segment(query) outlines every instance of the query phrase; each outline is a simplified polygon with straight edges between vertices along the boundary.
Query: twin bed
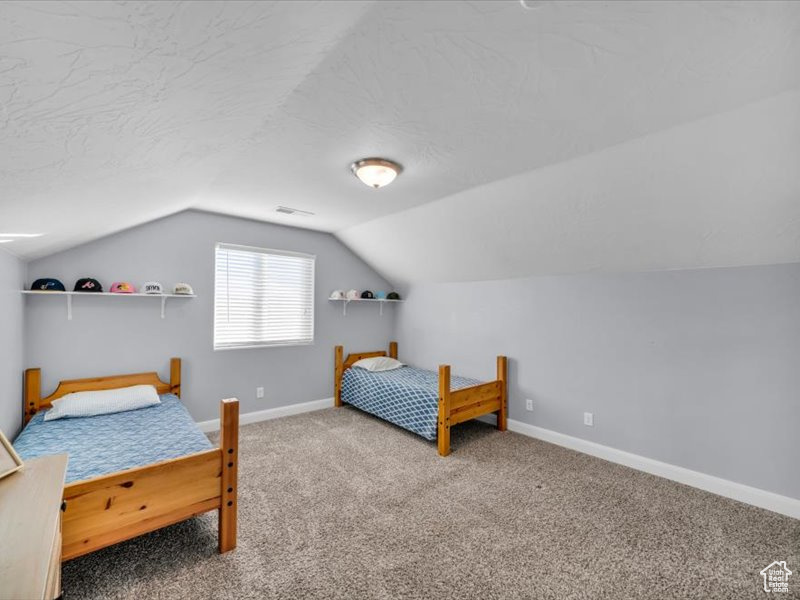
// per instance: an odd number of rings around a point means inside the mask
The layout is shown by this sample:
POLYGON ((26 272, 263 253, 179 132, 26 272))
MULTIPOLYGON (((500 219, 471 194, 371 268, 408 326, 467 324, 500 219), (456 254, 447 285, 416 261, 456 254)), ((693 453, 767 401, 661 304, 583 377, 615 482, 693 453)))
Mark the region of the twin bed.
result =
MULTIPOLYGON (((219 511, 219 552, 227 552, 236 546, 237 511, 238 431, 239 416, 238 399, 220 401, 220 446, 215 448, 197 427, 181 402, 181 360, 173 357, 170 367, 170 382, 163 382, 155 372, 61 381, 52 395, 41 397, 39 368, 25 371, 24 408, 26 426, 14 442, 15 449, 25 460, 51 454, 67 454, 69 458, 62 508, 62 557, 65 561, 212 510, 219 511), (45 421, 44 416, 54 401, 72 392, 116 389, 139 385, 153 385, 160 396, 160 404, 135 410, 94 416, 45 421)), ((437 443, 440 456, 450 454, 450 429, 455 424, 496 412, 498 429, 505 432, 507 416, 507 359, 497 356, 497 378, 489 383, 451 375, 449 365, 441 365, 437 373, 406 366, 376 373, 352 366, 360 359, 387 356, 385 350, 344 355, 343 346, 335 346, 335 405, 350 404, 437 443)), ((390 342, 388 356, 397 359, 397 343, 390 342)))
MULTIPOLYGON (((507 421, 507 360, 505 356, 497 356, 497 378, 489 383, 451 375, 449 365, 440 365, 438 373, 407 366, 387 371, 373 372, 352 366, 361 359, 387 356, 387 351, 362 352, 349 354, 344 359, 344 347, 335 346, 335 406, 349 404, 431 440, 436 440, 439 454, 446 457, 450 452, 450 430, 453 425, 491 413, 497 414, 497 429, 505 432, 507 421)), ((397 342, 390 342, 388 356, 397 359, 397 342)))
POLYGON ((222 400, 220 404, 220 446, 214 447, 196 425, 180 401, 181 360, 173 357, 170 367, 170 382, 163 382, 155 372, 61 381, 53 394, 42 399, 40 389, 41 374, 39 368, 25 371, 25 427, 13 445, 25 460, 45 455, 68 454, 69 458, 62 508, 62 560, 68 560, 212 510, 219 512, 219 552, 235 548, 237 524, 238 414, 238 399, 222 400), (136 385, 153 385, 160 396, 161 403, 147 408, 96 416, 44 421, 44 414, 53 401, 73 392, 116 389, 136 385))

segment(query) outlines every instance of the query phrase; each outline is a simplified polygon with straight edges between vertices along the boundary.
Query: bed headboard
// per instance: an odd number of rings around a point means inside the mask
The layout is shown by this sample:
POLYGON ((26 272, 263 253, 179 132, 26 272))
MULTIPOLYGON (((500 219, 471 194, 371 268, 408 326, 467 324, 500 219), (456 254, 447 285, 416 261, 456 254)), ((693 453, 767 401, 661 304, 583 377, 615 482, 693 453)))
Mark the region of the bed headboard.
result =
POLYGON ((24 421, 25 425, 39 410, 51 407, 53 401, 67 394, 80 391, 91 391, 102 390, 139 385, 153 385, 159 394, 172 393, 180 398, 181 384, 181 358, 172 358, 170 362, 170 379, 168 383, 161 380, 157 372, 152 372, 106 376, 61 381, 54 392, 47 397, 41 398, 41 368, 31 368, 26 370, 24 376, 24 421))
MULTIPOLYGON (((349 368, 357 361, 366 358, 387 356, 387 351, 377 351, 354 353, 348 354, 345 360, 343 352, 344 348, 340 345, 334 347, 335 353, 335 363, 334 376, 335 384, 334 394, 335 406, 341 406, 341 381, 344 371, 349 368)), ((391 341, 389 344, 389 349, 388 356, 397 360, 398 354, 398 349, 397 342, 391 341)))

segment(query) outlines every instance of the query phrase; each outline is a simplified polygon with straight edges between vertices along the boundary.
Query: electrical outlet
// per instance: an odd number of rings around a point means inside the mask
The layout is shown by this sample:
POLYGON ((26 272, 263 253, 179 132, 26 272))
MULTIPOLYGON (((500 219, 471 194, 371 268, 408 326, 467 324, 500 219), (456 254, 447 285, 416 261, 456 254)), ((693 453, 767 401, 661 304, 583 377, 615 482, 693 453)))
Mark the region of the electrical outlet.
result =
POLYGON ((588 412, 584 412, 584 425, 589 426, 593 426, 593 413, 588 412))
POLYGON ((533 400, 531 399, 526 399, 526 410, 529 411, 533 411, 533 400))
POLYGON ((256 397, 259 399, 263 399, 264 397, 264 388, 262 387, 257 387, 256 390, 256 397))

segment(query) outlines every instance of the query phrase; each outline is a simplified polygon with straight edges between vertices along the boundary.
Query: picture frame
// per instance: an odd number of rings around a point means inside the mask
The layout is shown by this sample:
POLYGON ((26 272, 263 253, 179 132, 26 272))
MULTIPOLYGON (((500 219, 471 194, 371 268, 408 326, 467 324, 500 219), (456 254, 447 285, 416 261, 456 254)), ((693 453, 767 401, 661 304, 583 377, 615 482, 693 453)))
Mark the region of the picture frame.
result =
POLYGON ((9 475, 22 469, 24 465, 22 460, 4 434, 0 430, 0 480, 9 475))

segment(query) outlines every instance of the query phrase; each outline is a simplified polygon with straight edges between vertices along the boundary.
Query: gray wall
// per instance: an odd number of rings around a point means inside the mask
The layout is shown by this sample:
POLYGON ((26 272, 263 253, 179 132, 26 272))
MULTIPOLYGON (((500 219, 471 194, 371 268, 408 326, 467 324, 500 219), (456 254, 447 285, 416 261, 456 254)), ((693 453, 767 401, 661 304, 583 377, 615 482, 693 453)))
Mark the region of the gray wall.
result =
POLYGON ((626 274, 549 277, 472 283, 412 285, 396 319, 401 358, 431 369, 443 361, 452 364, 456 373, 486 378, 494 375, 494 355, 504 353, 510 357, 510 418, 791 497, 800 498, 800 435, 800 265, 626 274), (595 427, 583 426, 583 412, 594 412, 595 427), (525 411, 525 398, 534 399, 534 412, 525 411))
POLYGON ((800 453, 797 430, 800 419, 800 265, 609 275, 587 275, 411 286, 405 304, 389 308, 381 318, 375 305, 354 305, 343 318, 340 305, 325 301, 332 288, 389 289, 389 285, 334 238, 327 234, 190 211, 30 263, 26 279, 55 275, 70 284, 80 276, 97 276, 106 286, 111 280, 191 282, 199 298, 170 301, 163 322, 156 301, 136 298, 118 299, 80 297, 75 300, 73 321, 66 321, 64 299, 27 298, 24 366, 20 361, 22 306, 18 293, 25 265, 0 252, 0 317, 5 343, 0 351, 0 383, 5 400, 0 403, 0 427, 13 435, 19 425, 21 368, 42 365, 45 393, 63 378, 157 369, 166 379, 169 356, 184 357, 184 401, 197 421, 215 418, 220 397, 239 396, 244 413, 332 396, 332 346, 339 342, 354 350, 380 348, 397 336, 401 358, 430 369, 445 361, 459 374, 492 378, 496 353, 510 356, 510 418, 777 493, 800 499, 800 481, 794 461, 800 453), (317 254, 315 345, 310 346, 214 352, 212 348, 213 302, 213 247, 219 241, 292 250, 317 254), (594 412, 595 427, 582 425, 584 411, 594 412), (255 386, 266 387, 266 399, 255 399, 255 386), (535 400, 533 413, 524 410, 526 397, 535 400))
POLYGON ((0 429, 9 439, 13 439, 21 426, 22 406, 22 388, 23 350, 25 343, 23 311, 25 306, 21 292, 25 278, 25 264, 0 248, 0 336, 3 340, 0 344, 0 429))
POLYGON ((156 280, 170 286, 177 281, 190 282, 198 298, 169 300, 166 320, 160 318, 160 302, 146 298, 115 298, 79 297, 74 300, 72 321, 67 321, 64 299, 31 297, 27 299, 26 321, 27 331, 26 365, 43 367, 43 391, 48 394, 60 379, 158 369, 164 379, 168 379, 168 359, 173 355, 184 358, 183 398, 196 421, 218 418, 218 399, 234 396, 240 398, 242 413, 331 397, 333 393, 333 345, 340 343, 357 350, 384 348, 392 336, 394 322, 392 306, 380 317, 376 305, 354 305, 343 318, 341 304, 326 301, 333 288, 388 289, 390 285, 329 234, 199 212, 189 211, 29 263, 29 279, 48 276, 60 278, 70 287, 79 276, 97 277, 105 287, 115 280, 128 280, 139 286, 145 280, 156 280), (316 254, 315 343, 311 346, 213 351, 213 313, 214 243, 227 242, 316 254), (265 386, 265 399, 255 399, 255 387, 265 386))

